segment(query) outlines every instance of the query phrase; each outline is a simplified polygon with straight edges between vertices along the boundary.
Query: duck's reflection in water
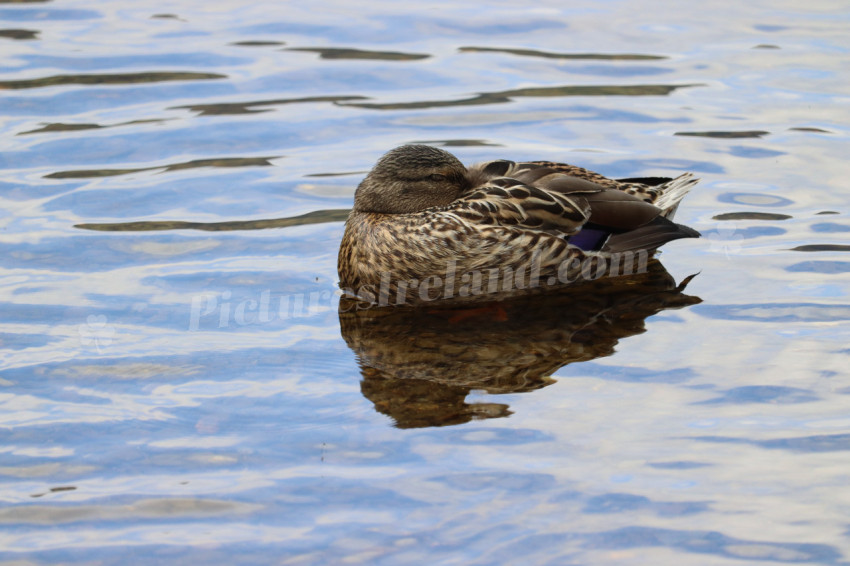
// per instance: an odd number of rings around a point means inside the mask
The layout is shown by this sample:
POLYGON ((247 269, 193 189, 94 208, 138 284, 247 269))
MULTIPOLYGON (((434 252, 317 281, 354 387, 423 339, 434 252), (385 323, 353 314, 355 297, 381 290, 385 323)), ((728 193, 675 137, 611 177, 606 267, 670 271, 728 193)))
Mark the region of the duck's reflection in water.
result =
POLYGON ((468 403, 464 400, 471 390, 482 390, 491 394, 524 392, 544 387, 554 382, 549 376, 562 366, 612 354, 619 339, 643 332, 646 318, 663 310, 697 304, 701 299, 682 293, 690 277, 679 286, 658 261, 651 261, 645 273, 584 283, 553 294, 462 307, 434 304, 415 308, 392 308, 357 310, 356 304, 344 300, 340 305, 341 334, 357 357, 362 371, 361 392, 374 403, 377 411, 391 417, 399 428, 456 425, 475 419, 502 417, 512 414, 507 405, 495 403, 468 403))

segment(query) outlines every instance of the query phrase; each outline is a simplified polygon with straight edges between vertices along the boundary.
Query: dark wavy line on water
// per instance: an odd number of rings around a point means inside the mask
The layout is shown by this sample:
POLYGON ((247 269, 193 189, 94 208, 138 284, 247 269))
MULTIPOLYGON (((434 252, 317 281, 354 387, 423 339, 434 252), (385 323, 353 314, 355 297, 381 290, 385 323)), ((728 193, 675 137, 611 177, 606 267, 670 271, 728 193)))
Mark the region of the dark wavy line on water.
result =
POLYGON ((187 229, 209 231, 259 230, 263 229, 280 228, 303 225, 346 221, 350 209, 330 209, 314 211, 299 216, 274 219, 267 219, 243 221, 230 221, 209 223, 178 221, 140 221, 136 222, 89 224, 79 224, 74 226, 75 228, 98 231, 116 231, 120 232, 135 231, 150 231, 183 230, 187 229))
POLYGON ((419 60, 431 57, 431 55, 427 54, 408 53, 392 51, 375 51, 347 48, 323 48, 293 47, 283 49, 283 51, 289 51, 312 52, 318 53, 322 59, 331 59, 336 60, 345 59, 368 60, 407 61, 414 60, 419 60))
POLYGON ((675 135, 680 136, 706 137, 713 138, 726 138, 730 139, 747 138, 760 138, 771 133, 767 131, 750 130, 752 131, 715 131, 693 132, 676 132, 675 135))
POLYGON ((429 108, 494 104, 511 102, 514 97, 553 97, 576 96, 652 96, 667 95, 680 88, 703 86, 700 84, 687 84, 683 85, 592 85, 527 88, 480 94, 473 97, 461 99, 434 101, 420 101, 397 103, 334 103, 340 106, 345 106, 383 110, 424 109, 429 108))
POLYGON ((823 133, 830 134, 834 132, 815 127, 793 127, 788 129, 791 131, 795 131, 815 133, 823 133))
POLYGON ((309 174, 303 175, 306 177, 335 177, 357 175, 364 175, 368 173, 368 171, 354 171, 350 172, 330 172, 309 174))
POLYGON ((82 75, 58 75, 33 79, 6 81, 0 81, 0 89, 25 89, 67 85, 104 85, 135 84, 176 81, 226 79, 226 75, 210 73, 184 72, 144 72, 137 73, 96 74, 82 75))
POLYGON ((228 44, 228 45, 244 47, 256 47, 277 46, 281 46, 287 43, 280 41, 249 40, 244 41, 234 42, 228 44))
POLYGON ((165 172, 169 172, 192 168, 211 167, 229 168, 234 167, 267 166, 273 165, 268 160, 279 158, 281 156, 271 156, 268 157, 203 159, 167 165, 137 168, 119 169, 74 170, 54 172, 44 176, 44 178, 57 179, 72 179, 116 176, 146 171, 161 169, 165 172))
POLYGON ((16 40, 30 40, 37 39, 37 37, 40 32, 36 30, 18 29, 0 29, 0 37, 16 40))
POLYGON ((320 96, 285 99, 277 99, 241 102, 233 103, 220 103, 189 105, 177 106, 168 108, 169 110, 178 109, 187 109, 194 112, 198 112, 199 116, 210 115, 229 115, 255 113, 266 112, 271 110, 257 107, 271 106, 298 103, 325 102, 331 102, 336 103, 340 101, 357 100, 368 100, 367 96, 320 96))
POLYGON ((793 218, 792 216, 783 214, 759 212, 733 212, 716 215, 711 219, 721 221, 746 220, 761 220, 780 221, 793 218))
POLYGON ((850 245, 832 244, 812 244, 808 245, 802 245, 790 249, 790 251, 807 252, 836 251, 841 252, 850 252, 850 245))
POLYGON ((502 48, 467 46, 458 48, 459 52, 490 52, 505 53, 514 55, 558 59, 585 60, 601 60, 634 61, 657 60, 668 59, 667 56, 640 54, 609 54, 587 53, 561 53, 542 51, 530 49, 502 48))
POLYGON ((155 14, 150 16, 151 19, 172 19, 177 20, 183 22, 188 21, 175 14, 163 13, 159 14, 155 14))
POLYGON ((408 142, 412 144, 422 144, 435 145, 445 147, 503 147, 503 144, 494 143, 480 139, 447 139, 445 140, 419 140, 408 142))
POLYGON ((26 135, 40 133, 48 133, 110 128, 131 125, 151 123, 162 123, 171 119, 144 119, 142 120, 136 120, 125 122, 104 125, 93 123, 48 123, 37 129, 20 132, 15 135, 26 135))

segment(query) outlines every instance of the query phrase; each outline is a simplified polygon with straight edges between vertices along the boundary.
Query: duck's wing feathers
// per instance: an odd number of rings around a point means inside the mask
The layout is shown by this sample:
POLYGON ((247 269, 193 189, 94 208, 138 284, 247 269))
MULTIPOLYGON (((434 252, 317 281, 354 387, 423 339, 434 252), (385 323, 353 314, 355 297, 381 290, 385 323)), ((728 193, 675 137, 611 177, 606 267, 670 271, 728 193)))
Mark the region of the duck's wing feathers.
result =
POLYGON ((527 182, 533 178, 545 183, 548 177, 554 177, 560 174, 592 182, 608 189, 613 189, 624 192, 656 206, 662 210, 665 217, 672 219, 679 203, 698 181, 691 173, 685 173, 675 178, 665 177, 640 177, 617 179, 610 179, 592 171, 573 165, 543 161, 532 162, 512 163, 511 170, 512 176, 522 178, 527 182))
POLYGON ((543 189, 534 185, 524 183, 516 178, 500 177, 489 180, 449 206, 452 213, 476 224, 510 226, 546 231, 555 231, 567 234, 576 233, 591 216, 591 208, 586 199, 543 189))
POLYGON ((677 203, 695 181, 685 176, 653 186, 649 184, 624 185, 582 168, 545 162, 517 163, 502 160, 483 164, 476 171, 483 183, 452 205, 458 215, 477 223, 519 227, 559 232, 570 236, 570 243, 586 250, 623 251, 638 249, 653 249, 673 239, 699 236, 696 231, 674 223, 666 218, 672 210, 651 203, 666 204, 677 203), (668 200, 663 189, 671 185, 675 189, 668 200), (487 179, 487 175, 504 175, 487 179))
MULTIPOLYGON (((500 213, 492 219, 495 224, 512 224, 517 215, 529 215, 521 224, 533 228, 541 228, 541 221, 548 228, 554 227, 566 233, 573 233, 586 222, 617 231, 633 230, 650 222, 661 214, 662 210, 638 196, 580 177, 575 176, 538 164, 498 161, 487 165, 483 168, 485 172, 506 174, 502 177, 492 178, 464 199, 471 201, 484 212, 489 208, 498 207, 500 213)), ((597 175, 582 169, 588 175, 597 175)))
POLYGON ((603 187, 593 182, 563 174, 553 174, 534 181, 536 186, 552 194, 559 194, 575 200, 580 199, 588 203, 591 212, 588 222, 618 231, 635 229, 646 224, 662 214, 662 210, 637 196, 615 189, 603 187))
MULTIPOLYGON (((586 250, 598 250, 610 252, 622 252, 643 249, 655 249, 672 240, 687 237, 699 237, 699 232, 675 223, 668 219, 675 210, 675 206, 684 194, 670 195, 670 208, 656 204, 669 204, 665 199, 669 193, 653 194, 656 205, 645 200, 645 194, 629 192, 600 186, 593 182, 563 174, 553 174, 541 178, 534 183, 552 194, 557 193, 568 197, 575 201, 584 201, 590 208, 590 216, 578 234, 570 238, 570 243, 586 250)), ((678 184, 686 193, 692 183, 687 179, 678 184)))

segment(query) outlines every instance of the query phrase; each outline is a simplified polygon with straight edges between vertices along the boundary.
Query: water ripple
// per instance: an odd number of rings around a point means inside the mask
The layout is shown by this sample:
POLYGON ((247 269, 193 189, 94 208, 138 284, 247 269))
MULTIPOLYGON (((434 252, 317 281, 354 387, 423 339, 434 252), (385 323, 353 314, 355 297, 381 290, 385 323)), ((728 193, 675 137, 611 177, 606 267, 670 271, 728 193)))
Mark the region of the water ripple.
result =
POLYGON ((308 47, 291 47, 285 49, 289 51, 312 52, 319 54, 321 59, 344 59, 367 60, 406 61, 426 59, 432 56, 426 54, 406 53, 391 51, 372 51, 349 48, 330 48, 308 47))
POLYGON ((36 30, 18 29, 0 29, 0 37, 16 40, 30 40, 37 39, 40 32, 36 30))
POLYGON ((44 178, 57 179, 71 179, 101 177, 124 175, 138 172, 162 169, 162 172, 170 172, 196 168, 209 167, 227 168, 240 167, 271 166, 270 160, 277 159, 281 156, 272 156, 268 157, 235 158, 219 158, 195 160, 167 165, 125 169, 105 169, 60 171, 44 175, 44 178))
POLYGON ((26 89, 68 85, 110 85, 139 84, 172 81, 183 81, 224 79, 228 77, 222 74, 191 72, 144 72, 140 73, 130 73, 58 75, 34 79, 0 81, 0 89, 26 89))
POLYGON ((77 228, 98 231, 153 231, 190 229, 208 231, 259 230, 331 222, 341 222, 347 219, 350 209, 340 209, 338 210, 320 210, 293 217, 261 220, 216 222, 210 223, 175 221, 147 221, 93 224, 80 224, 74 226, 77 228))
POLYGON ((385 110, 423 109, 427 108, 495 104, 511 102, 515 97, 556 97, 579 96, 662 96, 667 95, 678 89, 700 86, 699 84, 683 84, 681 85, 581 85, 546 87, 534 87, 484 93, 479 94, 473 97, 451 100, 420 101, 393 103, 336 103, 340 106, 385 110))
POLYGON ((187 109, 197 113, 201 116, 214 115, 234 115, 267 112, 268 108, 256 108, 262 107, 302 103, 329 102, 335 103, 356 100, 364 100, 368 97, 356 96, 318 96, 297 98, 262 100, 238 102, 195 104, 191 105, 170 107, 169 109, 187 109))
POLYGON ((235 563, 509 564, 758 562, 844 564, 850 556, 844 500, 850 439, 847 372, 850 310, 847 172, 846 12, 835 6, 757 0, 708 11, 681 3, 661 11, 639 3, 561 2, 466 4, 441 0, 424 5, 394 2, 242 3, 237 7, 194 0, 154 6, 122 0, 0 0, 3 76, 0 81, 0 319, 0 563, 83 564, 235 563), (704 238, 672 243, 662 256, 675 281, 700 271, 687 288, 705 302, 631 284, 525 305, 501 304, 470 313, 339 313, 335 259, 356 184, 388 148, 412 142, 450 147, 465 164, 494 159, 567 161, 622 179, 692 171, 702 179, 678 210, 677 220, 697 228, 704 238))
POLYGON ((556 53, 530 49, 508 48, 480 47, 468 46, 459 48, 459 52, 481 52, 504 53, 521 56, 537 57, 553 59, 588 60, 640 61, 667 59, 669 57, 657 55, 633 54, 572 53, 556 53))

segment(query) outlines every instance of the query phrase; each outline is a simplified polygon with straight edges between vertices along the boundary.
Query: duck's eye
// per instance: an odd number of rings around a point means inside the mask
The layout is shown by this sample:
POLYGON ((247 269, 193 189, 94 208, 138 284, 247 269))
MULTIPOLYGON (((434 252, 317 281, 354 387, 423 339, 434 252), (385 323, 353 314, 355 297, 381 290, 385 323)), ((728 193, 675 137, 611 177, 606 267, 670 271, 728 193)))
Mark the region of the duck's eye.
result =
POLYGON ((447 180, 447 178, 445 175, 436 173, 434 174, 429 175, 428 179, 435 182, 443 182, 447 180))

